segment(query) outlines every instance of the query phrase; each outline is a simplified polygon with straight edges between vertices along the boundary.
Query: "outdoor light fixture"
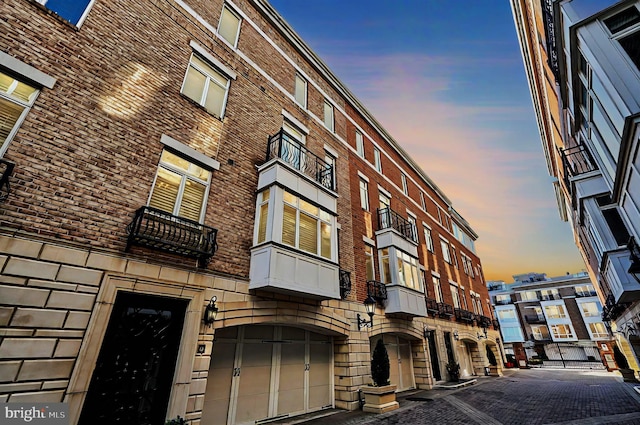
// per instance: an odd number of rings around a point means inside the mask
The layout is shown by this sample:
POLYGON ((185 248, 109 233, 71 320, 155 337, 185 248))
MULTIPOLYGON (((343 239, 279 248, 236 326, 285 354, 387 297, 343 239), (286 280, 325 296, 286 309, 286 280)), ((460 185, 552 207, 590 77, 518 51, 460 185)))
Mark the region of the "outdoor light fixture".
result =
POLYGON ((480 339, 487 339, 488 337, 488 332, 486 327, 484 327, 482 328, 484 335, 482 335, 479 333, 477 333, 477 338, 480 339))
POLYGON ((205 324, 211 327, 216 318, 219 309, 216 305, 217 297, 213 295, 205 309, 203 320, 205 324))
POLYGON ((457 330, 455 330, 453 334, 454 339, 457 341, 459 340, 459 335, 457 330))
POLYGON ((365 309, 370 319, 369 320, 361 319, 359 312, 357 315, 358 328, 359 330, 363 328, 368 328, 372 327, 373 323, 373 318, 375 309, 376 301, 369 295, 364 301, 365 309))
POLYGON ((630 252, 630 258, 631 264, 627 272, 632 275, 639 284, 640 282, 640 249, 635 241, 634 237, 631 237, 627 245, 630 252))

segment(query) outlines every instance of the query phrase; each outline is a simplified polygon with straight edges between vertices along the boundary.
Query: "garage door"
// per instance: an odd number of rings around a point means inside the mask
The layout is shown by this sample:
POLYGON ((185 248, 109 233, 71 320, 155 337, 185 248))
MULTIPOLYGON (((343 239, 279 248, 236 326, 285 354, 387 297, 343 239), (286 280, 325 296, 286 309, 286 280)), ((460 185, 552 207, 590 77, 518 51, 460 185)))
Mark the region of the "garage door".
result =
MULTIPOLYGON (((410 341, 394 335, 387 334, 382 336, 388 353, 390 364, 390 383, 397 386, 397 391, 402 391, 415 388, 415 384, 412 361, 410 341)), ((372 352, 379 337, 380 336, 371 339, 371 352, 372 352)))
POLYGON ((275 418, 296 415, 333 406, 332 363, 332 344, 331 337, 302 329, 282 326, 247 326, 217 330, 216 333, 203 411, 203 424, 249 424, 275 418))

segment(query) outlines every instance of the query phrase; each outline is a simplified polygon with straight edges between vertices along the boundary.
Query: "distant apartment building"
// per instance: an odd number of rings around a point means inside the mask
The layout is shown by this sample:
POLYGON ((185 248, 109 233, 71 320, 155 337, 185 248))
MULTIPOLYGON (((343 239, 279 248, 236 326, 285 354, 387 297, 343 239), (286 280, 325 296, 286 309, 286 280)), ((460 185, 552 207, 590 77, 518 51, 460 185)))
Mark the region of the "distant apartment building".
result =
POLYGON ((613 329, 617 341, 633 369, 640 370, 640 250, 638 246, 640 238, 640 95, 640 2, 630 0, 612 2, 604 9, 594 9, 596 3, 580 0, 512 0, 511 4, 549 174, 556 178, 554 185, 560 217, 571 224, 575 239, 603 305, 603 321, 613 329))
POLYGON ((358 409, 360 388, 370 383, 370 356, 377 340, 384 339, 391 362, 391 381, 398 389, 429 388, 448 379, 446 363, 457 362, 466 376, 484 373, 490 349, 498 357, 499 334, 492 321, 491 306, 475 244, 478 235, 438 187, 266 0, 216 0, 205 3, 192 0, 112 1, 5 0, 0 3, 0 261, 0 400, 6 402, 67 402, 70 424, 160 424, 179 415, 193 424, 254 424, 331 408, 358 409))
POLYGON ((489 281, 488 287, 504 343, 505 352, 514 356, 518 366, 533 365, 548 365, 569 367, 586 362, 593 362, 593 366, 601 367, 613 354, 611 342, 612 337, 602 320, 602 306, 588 274, 584 273, 548 278, 545 274, 529 273, 514 276, 514 282, 507 284, 501 281, 489 281))

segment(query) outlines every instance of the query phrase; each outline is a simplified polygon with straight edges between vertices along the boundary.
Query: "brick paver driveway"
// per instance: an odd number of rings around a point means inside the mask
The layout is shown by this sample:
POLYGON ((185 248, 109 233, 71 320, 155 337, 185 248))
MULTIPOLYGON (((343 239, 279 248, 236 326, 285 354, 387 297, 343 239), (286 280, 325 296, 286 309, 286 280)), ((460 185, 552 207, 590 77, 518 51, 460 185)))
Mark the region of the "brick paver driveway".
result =
POLYGON ((360 412, 341 413, 310 421, 305 425, 416 424, 438 424, 527 425, 548 424, 581 425, 611 424, 622 425, 640 424, 640 395, 633 388, 639 384, 623 383, 619 374, 599 371, 533 369, 529 370, 507 370, 502 378, 478 378, 478 383, 459 390, 435 390, 418 392, 401 401, 401 409, 381 415, 364 414, 360 412))

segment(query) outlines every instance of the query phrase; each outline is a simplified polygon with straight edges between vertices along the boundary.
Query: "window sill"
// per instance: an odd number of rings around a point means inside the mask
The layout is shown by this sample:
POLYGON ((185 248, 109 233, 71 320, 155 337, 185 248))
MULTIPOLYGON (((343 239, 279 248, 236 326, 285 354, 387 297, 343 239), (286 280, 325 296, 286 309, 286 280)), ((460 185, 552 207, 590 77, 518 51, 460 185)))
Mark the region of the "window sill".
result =
POLYGON ((180 92, 180 96, 196 107, 203 111, 209 115, 222 123, 224 123, 224 117, 220 117, 214 114, 209 111, 203 106, 187 96, 180 92))

